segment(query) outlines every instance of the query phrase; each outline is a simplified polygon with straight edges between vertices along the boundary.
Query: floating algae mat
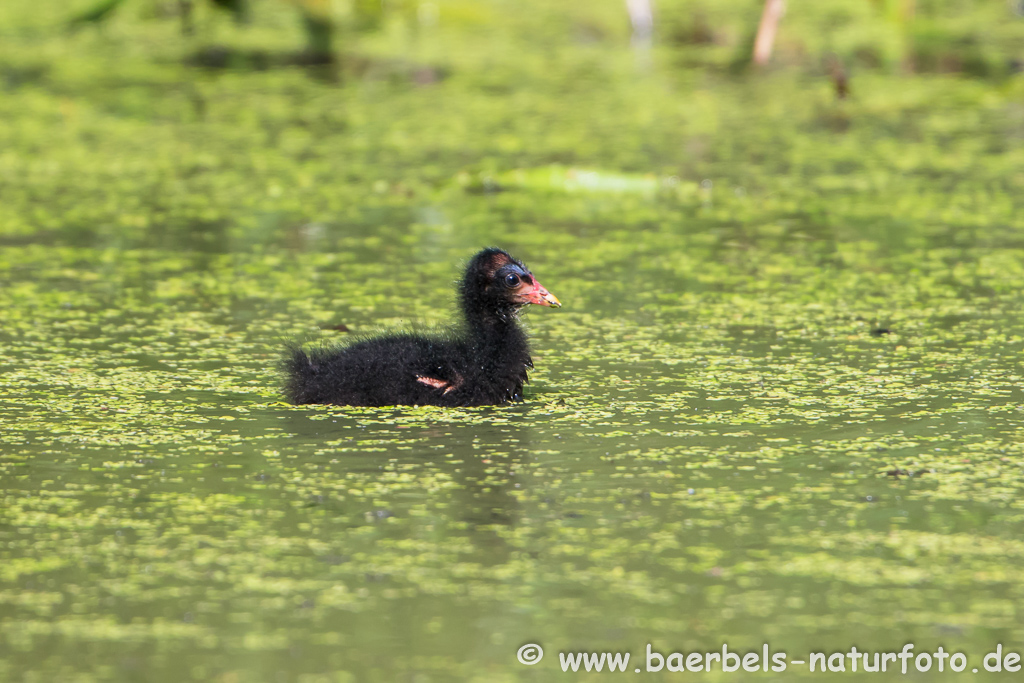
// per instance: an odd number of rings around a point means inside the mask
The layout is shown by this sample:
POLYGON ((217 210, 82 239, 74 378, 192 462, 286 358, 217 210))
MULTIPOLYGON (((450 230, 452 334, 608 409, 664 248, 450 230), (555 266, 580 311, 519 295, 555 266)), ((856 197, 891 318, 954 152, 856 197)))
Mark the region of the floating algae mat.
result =
POLYGON ((618 173, 592 169, 565 168, 558 166, 531 169, 519 169, 494 175, 481 172, 476 178, 465 172, 458 177, 459 184, 469 190, 493 192, 515 189, 542 192, 628 193, 653 194, 661 188, 671 188, 679 183, 677 178, 660 179, 649 175, 618 173))
MULTIPOLYGON (((651 652, 787 652, 787 671, 749 674, 767 680, 808 679, 811 652, 962 652, 966 669, 915 675, 967 680, 991 651, 1024 650, 1024 424, 1021 362, 1024 351, 1024 149, 1021 82, 858 74, 850 101, 834 102, 827 86, 785 73, 694 82, 667 66, 637 78, 632 55, 578 46, 552 69, 521 68, 522 90, 496 83, 493 66, 455 62, 450 77, 424 86, 369 79, 331 82, 294 70, 196 72, 176 59, 177 27, 146 42, 148 53, 124 60, 128 14, 106 34, 42 39, 30 30, 0 48, 0 407, 0 681, 520 681, 632 679, 651 652), (527 313, 536 367, 522 404, 474 409, 291 407, 281 399, 279 365, 287 342, 335 342, 390 326, 440 326, 450 317, 461 263, 489 243, 506 247, 537 272, 565 307, 527 313), (563 674, 558 653, 630 653, 628 673, 563 674), (531 642, 544 648, 540 663, 521 665, 516 653, 531 642), (64 59, 65 39, 85 56, 64 59), (503 189, 477 190, 485 176, 503 189)), ((718 662, 713 673, 642 673, 649 681, 726 678, 718 662)))

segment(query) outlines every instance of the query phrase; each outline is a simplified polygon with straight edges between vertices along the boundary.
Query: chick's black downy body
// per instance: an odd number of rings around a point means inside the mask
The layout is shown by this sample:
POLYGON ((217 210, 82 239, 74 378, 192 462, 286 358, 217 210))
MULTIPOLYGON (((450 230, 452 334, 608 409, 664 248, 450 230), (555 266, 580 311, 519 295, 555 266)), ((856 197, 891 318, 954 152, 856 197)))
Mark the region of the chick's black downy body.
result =
POLYGON ((287 396, 295 404, 317 403, 347 405, 380 406, 396 404, 458 406, 492 405, 520 399, 529 368, 533 367, 526 335, 518 325, 519 310, 528 303, 559 307, 560 302, 535 280, 526 266, 501 249, 488 248, 478 253, 470 262, 460 283, 461 325, 445 335, 430 336, 399 333, 368 339, 341 348, 294 349, 287 362, 287 396))

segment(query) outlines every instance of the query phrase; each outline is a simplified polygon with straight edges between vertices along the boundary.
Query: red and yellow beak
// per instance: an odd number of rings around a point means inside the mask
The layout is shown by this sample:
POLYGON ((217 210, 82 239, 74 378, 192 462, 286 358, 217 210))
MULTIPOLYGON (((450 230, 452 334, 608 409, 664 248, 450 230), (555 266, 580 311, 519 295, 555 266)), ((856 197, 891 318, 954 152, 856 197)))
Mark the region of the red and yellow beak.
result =
POLYGON ((523 287, 518 294, 522 301, 526 303, 552 307, 556 308, 561 306, 561 302, 535 279, 532 283, 523 287))

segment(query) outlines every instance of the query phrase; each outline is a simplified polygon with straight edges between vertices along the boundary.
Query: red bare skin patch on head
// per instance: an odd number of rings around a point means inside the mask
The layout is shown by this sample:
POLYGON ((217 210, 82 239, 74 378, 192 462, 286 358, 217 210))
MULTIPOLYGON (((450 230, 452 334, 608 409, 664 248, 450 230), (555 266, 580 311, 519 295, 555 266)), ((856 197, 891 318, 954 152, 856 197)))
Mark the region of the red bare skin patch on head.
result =
POLYGON ((485 270, 488 277, 492 278, 498 270, 510 264, 517 263, 506 254, 502 253, 497 253, 490 257, 485 270))

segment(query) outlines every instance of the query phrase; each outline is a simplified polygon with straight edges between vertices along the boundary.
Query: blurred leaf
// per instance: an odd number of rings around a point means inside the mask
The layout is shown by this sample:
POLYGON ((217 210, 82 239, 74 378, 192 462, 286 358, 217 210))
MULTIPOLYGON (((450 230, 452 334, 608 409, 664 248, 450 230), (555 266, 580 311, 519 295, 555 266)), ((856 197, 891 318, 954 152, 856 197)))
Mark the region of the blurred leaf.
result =
POLYGON ((383 22, 383 3, 379 0, 353 0, 352 6, 357 30, 374 30, 380 27, 383 22))
POLYGON ((334 23, 331 16, 329 0, 289 0, 297 6, 302 14, 303 23, 307 36, 307 42, 309 53, 319 61, 333 61, 333 43, 334 23))
POLYGON ((330 57, 333 53, 333 24, 330 19, 303 11, 303 21, 307 36, 309 50, 312 55, 324 57, 330 57))
POLYGON ((69 24, 73 29, 89 23, 98 23, 108 18, 125 0, 98 0, 98 2, 91 7, 70 20, 69 24))
POLYGON ((308 14, 316 16, 329 21, 331 16, 330 0, 290 0, 291 3, 297 6, 302 10, 304 14, 308 14))
POLYGON ((211 0, 214 5, 232 14, 237 23, 242 23, 248 20, 249 4, 247 0, 211 0))

